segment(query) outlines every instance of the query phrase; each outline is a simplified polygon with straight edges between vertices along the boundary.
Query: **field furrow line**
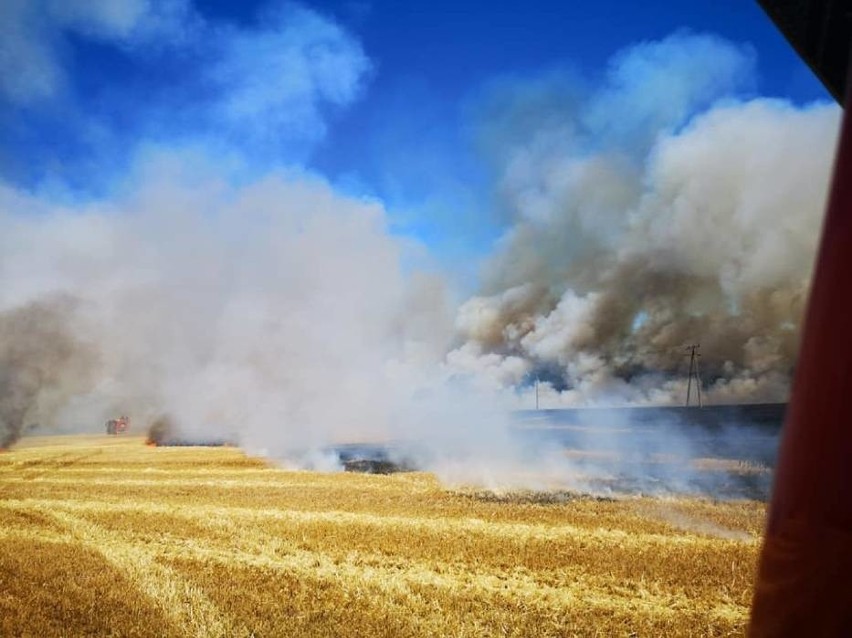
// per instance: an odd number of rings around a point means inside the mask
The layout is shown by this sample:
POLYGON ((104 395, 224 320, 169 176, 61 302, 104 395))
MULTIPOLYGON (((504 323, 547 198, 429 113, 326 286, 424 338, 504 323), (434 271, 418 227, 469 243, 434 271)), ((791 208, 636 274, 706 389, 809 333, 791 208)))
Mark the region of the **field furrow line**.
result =
MULTIPOLYGON (((190 560, 213 561, 226 567, 241 566, 291 574, 304 578, 327 581, 350 588, 366 585, 390 595, 410 596, 414 587, 429 587, 443 590, 446 595, 465 593, 478 597, 502 597, 525 601, 528 605, 547 609, 555 613, 567 613, 576 608, 593 609, 603 612, 625 612, 657 617, 673 616, 695 607, 695 601, 677 592, 658 593, 609 583, 597 576, 566 570, 559 583, 549 584, 521 571, 454 570, 451 565, 439 566, 421 560, 363 552, 351 552, 344 558, 334 558, 323 553, 301 549, 293 542, 263 534, 255 530, 249 535, 245 534, 245 522, 239 519, 210 515, 206 507, 199 510, 159 508, 161 512, 184 516, 209 528, 225 531, 234 542, 226 547, 219 547, 199 539, 176 539, 156 545, 156 549, 142 549, 126 540, 116 541, 113 533, 62 511, 89 512, 103 511, 96 502, 83 507, 78 503, 36 502, 28 504, 30 509, 51 513, 72 529, 85 531, 84 537, 53 535, 58 540, 79 539, 95 547, 137 581, 140 561, 166 571, 158 574, 145 567, 142 572, 153 580, 144 591, 165 605, 174 600, 174 594, 165 595, 156 588, 174 580, 174 575, 158 561, 190 560), (199 519, 201 512, 209 515, 199 519), (115 562, 122 556, 125 562, 115 562)), ((739 606, 717 600, 705 611, 710 617, 729 622, 743 620, 745 611, 739 606)), ((139 511, 125 506, 122 511, 139 511)), ((1 506, 16 506, 7 502, 1 506)))
POLYGON ((464 533, 501 539, 511 537, 516 539, 553 541, 566 538, 581 538, 590 544, 598 546, 639 547, 705 546, 722 547, 730 545, 757 544, 757 539, 742 541, 693 535, 686 533, 677 536, 602 528, 588 528, 567 524, 543 524, 491 521, 474 518, 409 517, 396 515, 383 515, 335 510, 311 511, 283 509, 228 507, 205 505, 166 505, 152 502, 140 503, 91 500, 79 501, 44 499, 0 499, 0 507, 30 508, 45 511, 60 509, 72 512, 117 512, 166 514, 193 520, 232 519, 243 521, 269 521, 304 523, 325 523, 341 525, 367 525, 379 528, 389 527, 437 533, 464 533))
POLYGON ((201 590, 188 583, 171 568, 157 561, 157 552, 117 539, 115 534, 59 509, 47 512, 65 526, 71 539, 97 551, 110 563, 121 571, 166 614, 182 634, 199 638, 209 637, 222 638, 243 635, 201 590))

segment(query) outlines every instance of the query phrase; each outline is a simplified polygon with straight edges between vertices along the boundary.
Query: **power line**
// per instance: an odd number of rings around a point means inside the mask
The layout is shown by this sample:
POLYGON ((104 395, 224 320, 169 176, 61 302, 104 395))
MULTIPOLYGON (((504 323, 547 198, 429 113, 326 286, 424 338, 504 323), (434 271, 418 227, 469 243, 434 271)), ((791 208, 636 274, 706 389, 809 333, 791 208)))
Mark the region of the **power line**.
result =
POLYGON ((695 379, 698 403, 698 407, 703 407, 701 391, 701 383, 699 369, 699 360, 701 356, 698 352, 700 348, 700 344, 692 344, 685 347, 689 352, 690 360, 688 382, 686 400, 686 407, 690 406, 692 384, 693 378, 695 379))

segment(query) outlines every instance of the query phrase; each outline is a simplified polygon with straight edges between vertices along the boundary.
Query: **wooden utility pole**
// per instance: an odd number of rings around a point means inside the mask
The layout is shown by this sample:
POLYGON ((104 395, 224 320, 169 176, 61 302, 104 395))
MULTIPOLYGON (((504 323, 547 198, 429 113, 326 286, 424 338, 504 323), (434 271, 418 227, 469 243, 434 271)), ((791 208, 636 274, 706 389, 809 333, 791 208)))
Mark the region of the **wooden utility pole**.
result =
POLYGON ((699 369, 699 359, 701 355, 697 352, 700 348, 700 344, 692 344, 686 347, 690 354, 690 359, 688 383, 686 401, 686 407, 690 406, 692 382, 695 378, 698 402, 698 407, 702 407, 701 385, 699 369))

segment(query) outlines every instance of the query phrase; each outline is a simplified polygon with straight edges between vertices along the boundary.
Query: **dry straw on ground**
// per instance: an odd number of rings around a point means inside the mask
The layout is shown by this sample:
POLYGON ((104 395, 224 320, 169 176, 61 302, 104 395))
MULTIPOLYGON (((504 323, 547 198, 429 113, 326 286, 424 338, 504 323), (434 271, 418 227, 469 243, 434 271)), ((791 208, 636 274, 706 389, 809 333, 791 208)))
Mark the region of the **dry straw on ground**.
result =
POLYGON ((26 441, 0 457, 0 636, 676 636, 740 636, 746 622, 764 507, 760 503, 638 498, 625 499, 494 497, 479 492, 446 490, 430 475, 415 473, 380 476, 294 472, 275 469, 232 448, 148 448, 138 438, 56 437, 26 441))

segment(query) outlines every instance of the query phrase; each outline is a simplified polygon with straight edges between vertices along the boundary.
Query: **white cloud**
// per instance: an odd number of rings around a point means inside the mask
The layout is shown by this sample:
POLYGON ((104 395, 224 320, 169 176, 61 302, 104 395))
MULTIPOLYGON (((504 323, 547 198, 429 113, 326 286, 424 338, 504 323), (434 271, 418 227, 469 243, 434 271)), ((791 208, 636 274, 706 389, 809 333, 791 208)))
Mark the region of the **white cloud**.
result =
POLYGON ((583 117, 588 125, 604 138, 613 138, 640 151, 645 149, 659 131, 680 125, 697 110, 705 108, 716 100, 729 96, 738 90, 749 89, 754 77, 755 55, 751 47, 735 44, 714 35, 679 32, 657 41, 650 41, 631 46, 612 57, 604 89, 595 96, 583 117))
POLYGON ((159 2, 148 0, 8 0, 0 4, 0 90, 9 101, 18 104, 30 104, 56 97, 67 85, 66 68, 69 46, 66 35, 74 34, 123 46, 147 43, 163 38, 174 38, 191 20, 192 15, 187 0, 166 0, 159 2))
POLYGON ((36 3, 25 0, 9 0, 0 4, 0 90, 5 97, 15 103, 26 103, 52 97, 60 87, 64 77, 56 52, 58 35, 48 22, 39 17, 36 3))
POLYGON ((224 125, 250 134, 257 138, 285 136, 310 139, 323 136, 325 129, 322 106, 344 107, 360 96, 370 63, 359 42, 337 24, 312 11, 294 5, 266 15, 260 27, 252 30, 221 29, 215 36, 221 41, 205 74, 209 81, 220 90, 221 96, 211 109, 224 125))
MULTIPOLYGON (((357 39, 332 20, 299 5, 282 5, 262 13, 251 27, 207 20, 186 0, 12 0, 0 4, 0 96, 15 105, 32 106, 72 96, 74 51, 69 34, 113 45, 148 65, 165 51, 180 54, 181 65, 174 68, 182 74, 178 91, 164 88, 165 95, 149 94, 139 107, 141 120, 151 116, 163 121, 152 128, 209 139, 238 140, 242 146, 279 148, 288 141, 312 142, 325 135, 327 110, 346 107, 360 96, 372 65, 357 39), (181 100, 188 100, 176 111, 181 100)), ((121 89, 121 78, 110 78, 114 90, 121 89)))
POLYGON ((44 8, 45 17, 52 20, 61 27, 87 35, 109 39, 117 39, 128 38, 151 13, 153 8, 148 0, 46 0, 44 8))

